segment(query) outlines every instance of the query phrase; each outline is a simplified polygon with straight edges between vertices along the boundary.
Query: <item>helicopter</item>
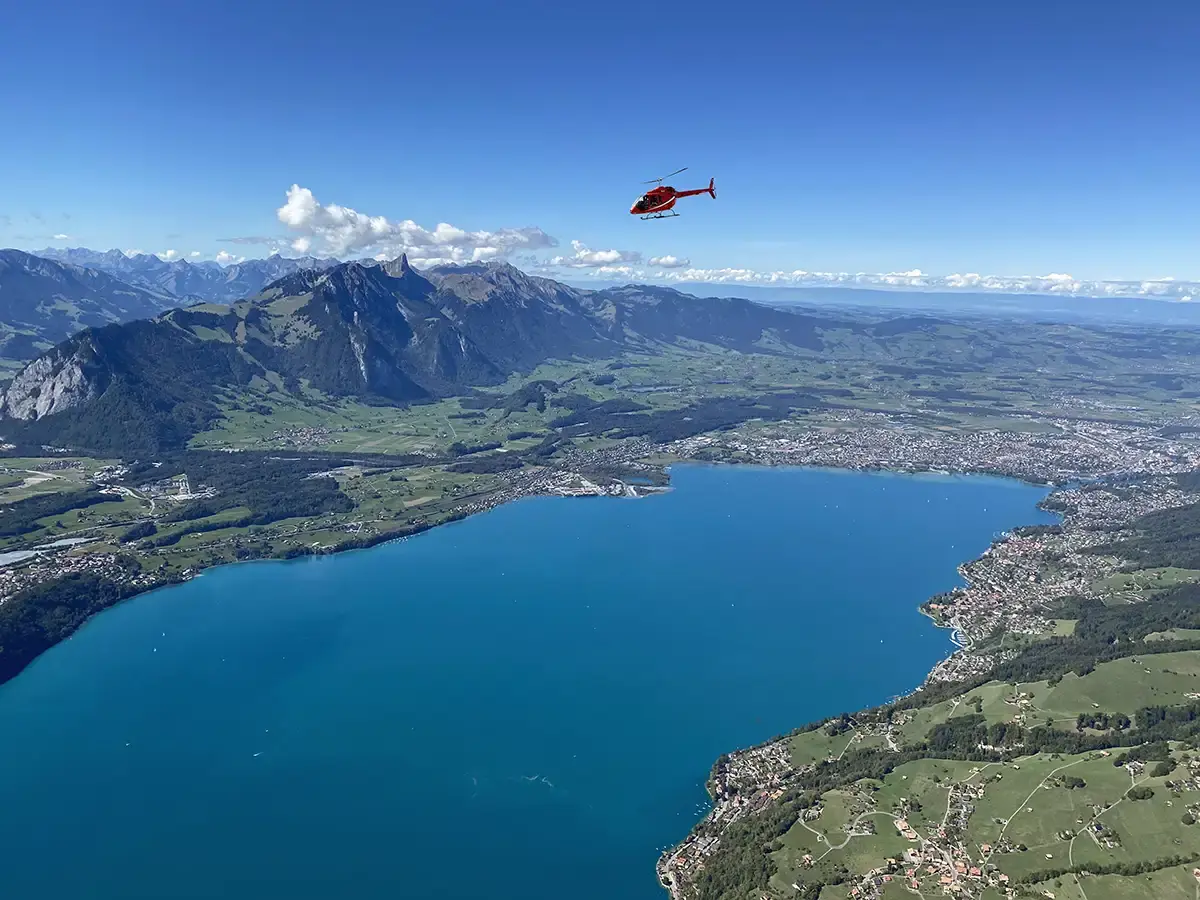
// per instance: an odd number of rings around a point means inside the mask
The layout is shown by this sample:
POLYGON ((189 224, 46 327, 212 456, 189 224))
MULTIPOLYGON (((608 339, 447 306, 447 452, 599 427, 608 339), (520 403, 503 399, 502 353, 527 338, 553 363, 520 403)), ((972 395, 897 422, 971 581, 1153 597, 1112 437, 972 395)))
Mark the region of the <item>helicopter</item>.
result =
POLYGON ((644 184, 654 184, 658 185, 642 195, 629 210, 631 214, 639 215, 643 219, 653 219, 679 216, 673 208, 678 198, 708 193, 715 200, 714 179, 710 179, 709 187, 694 190, 678 191, 674 187, 662 185, 662 181, 688 169, 684 167, 663 177, 644 182, 644 184))

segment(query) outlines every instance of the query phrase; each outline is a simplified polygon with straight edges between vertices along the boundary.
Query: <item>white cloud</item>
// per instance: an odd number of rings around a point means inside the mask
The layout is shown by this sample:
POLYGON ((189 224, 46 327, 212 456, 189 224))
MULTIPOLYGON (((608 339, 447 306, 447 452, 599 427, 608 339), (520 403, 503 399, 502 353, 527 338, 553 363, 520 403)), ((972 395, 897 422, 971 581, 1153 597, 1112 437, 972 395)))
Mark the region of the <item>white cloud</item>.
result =
POLYGON ((238 237, 218 238, 217 241, 223 243, 229 243, 243 245, 264 245, 271 246, 282 243, 279 238, 268 236, 236 236, 238 237))
POLYGON ((138 255, 147 255, 144 250, 138 249, 128 249, 123 251, 126 256, 131 258, 138 255))
POLYGON ((608 278, 613 278, 618 277, 637 280, 646 277, 644 272, 631 266, 606 266, 595 267, 591 273, 597 277, 608 278))
POLYGON ((294 240, 291 245, 292 249, 296 252, 303 254, 308 252, 311 246, 311 239, 307 237, 302 237, 294 240))
POLYGON ((686 282, 699 281, 712 281, 716 283, 770 283, 770 276, 766 273, 760 273, 750 269, 729 268, 713 269, 688 268, 684 270, 654 273, 654 277, 686 282))
MULTIPOLYGON (((423 269, 446 265, 459 265, 470 260, 441 256, 420 256, 409 252, 408 257, 411 265, 423 269)), ((377 258, 394 259, 395 255, 390 252, 379 253, 377 258)))
POLYGON ((243 262, 245 257, 232 254, 224 250, 220 250, 216 255, 215 260, 218 264, 227 265, 243 262))
POLYGON ((189 253, 189 257, 194 258, 199 258, 202 254, 198 251, 193 251, 189 253))
POLYGON ((383 216, 370 216, 346 207, 321 204, 309 189, 294 184, 287 192, 287 202, 276 211, 279 221, 298 235, 292 249, 302 242, 306 253, 310 248, 321 256, 378 255, 393 258, 407 252, 414 265, 432 265, 438 262, 468 262, 504 258, 515 252, 537 250, 557 246, 557 241, 539 228, 533 227, 500 229, 496 231, 467 231, 442 222, 430 231, 411 220, 393 221, 383 216))
POLYGON ((580 268, 598 268, 611 266, 615 264, 640 263, 643 255, 635 251, 615 250, 592 250, 578 240, 572 240, 571 245, 575 252, 572 256, 557 256, 548 261, 548 265, 557 267, 580 268))
POLYGON ((70 235, 63 233, 53 234, 53 240, 58 241, 63 241, 68 240, 72 237, 70 235))
MULTIPOLYGON (((1190 302, 1200 295, 1200 283, 1163 278, 1138 281, 1112 281, 1082 280, 1065 273, 1038 275, 1001 276, 972 273, 934 276, 917 269, 884 273, 815 272, 800 269, 765 271, 743 268, 667 267, 658 262, 657 267, 644 273, 644 278, 677 283, 740 284, 785 287, 839 286, 888 289, 913 289, 933 291, 959 291, 1061 295, 1077 297, 1145 297, 1190 302)), ((608 274, 630 275, 634 272, 611 269, 608 274)), ((597 268, 593 272, 599 276, 604 270, 597 268)))
POLYGON ((672 255, 667 255, 663 256, 650 258, 649 265, 664 268, 682 268, 690 266, 690 260, 678 258, 672 255))
POLYGON ((169 249, 156 254, 161 259, 165 261, 173 261, 179 259, 181 254, 176 249, 169 249))

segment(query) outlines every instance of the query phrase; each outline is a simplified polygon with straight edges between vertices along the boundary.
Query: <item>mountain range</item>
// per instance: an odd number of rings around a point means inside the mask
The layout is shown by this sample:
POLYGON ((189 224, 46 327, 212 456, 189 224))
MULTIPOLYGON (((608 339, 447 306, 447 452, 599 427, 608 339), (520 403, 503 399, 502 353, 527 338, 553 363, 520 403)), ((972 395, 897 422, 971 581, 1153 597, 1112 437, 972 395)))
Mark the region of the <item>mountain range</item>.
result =
POLYGON ((267 284, 299 271, 318 270, 338 265, 337 259, 267 257, 225 266, 212 262, 165 261, 154 255, 72 248, 43 250, 37 255, 17 250, 0 250, 0 360, 11 362, 30 360, 81 329, 153 317, 169 309, 204 302, 230 302, 261 292, 267 284))
POLYGON ((225 266, 212 261, 164 260, 155 255, 142 253, 128 254, 119 250, 97 251, 85 248, 47 248, 36 254, 43 258, 98 270, 143 289, 172 296, 179 301, 176 305, 188 305, 197 301, 226 302, 256 294, 271 282, 297 271, 326 268, 339 264, 339 260, 310 257, 286 258, 276 254, 264 259, 253 259, 225 266))
POLYGON ((529 275, 503 262, 415 271, 404 257, 385 264, 339 263, 326 268, 297 268, 254 296, 229 305, 203 304, 170 311, 155 318, 83 330, 36 359, 15 376, 0 402, 0 427, 6 439, 107 452, 152 452, 181 445, 221 416, 219 400, 256 382, 294 393, 315 389, 322 394, 399 405, 467 393, 552 359, 604 359, 628 350, 650 351, 688 339, 740 350, 763 350, 763 343, 820 349, 822 327, 846 325, 736 299, 696 298, 670 289, 632 286, 590 292, 529 275))
POLYGON ((179 303, 172 295, 133 285, 93 268, 61 263, 16 250, 0 250, 0 357, 19 360, 32 358, 82 329, 155 316, 179 303))

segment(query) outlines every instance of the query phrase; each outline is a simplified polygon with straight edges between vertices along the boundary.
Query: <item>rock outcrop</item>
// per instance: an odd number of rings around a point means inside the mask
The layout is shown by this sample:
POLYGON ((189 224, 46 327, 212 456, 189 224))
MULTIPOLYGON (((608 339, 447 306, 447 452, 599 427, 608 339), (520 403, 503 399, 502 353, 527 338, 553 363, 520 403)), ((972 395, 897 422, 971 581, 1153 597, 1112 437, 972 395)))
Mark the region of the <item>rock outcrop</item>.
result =
POLYGON ((91 401, 98 395, 97 383, 86 374, 84 361, 78 347, 55 350, 33 361, 15 377, 0 399, 0 416, 25 421, 36 419, 66 411, 91 401))

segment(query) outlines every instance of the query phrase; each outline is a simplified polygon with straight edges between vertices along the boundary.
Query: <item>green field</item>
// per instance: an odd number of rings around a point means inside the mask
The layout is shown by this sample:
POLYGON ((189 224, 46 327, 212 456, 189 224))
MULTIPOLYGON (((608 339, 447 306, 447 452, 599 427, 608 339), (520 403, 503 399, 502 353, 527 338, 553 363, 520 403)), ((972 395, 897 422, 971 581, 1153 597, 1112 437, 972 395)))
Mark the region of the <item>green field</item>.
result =
MULTIPOLYGON (((545 432, 550 421, 566 412, 561 408, 506 410, 474 406, 477 400, 498 402, 522 386, 538 380, 556 381, 565 393, 582 394, 599 401, 627 398, 646 404, 651 410, 679 409, 709 398, 759 397, 770 392, 791 389, 833 399, 835 407, 902 411, 914 422, 942 430, 1044 432, 1057 429, 1038 417, 1061 412, 1056 406, 1061 389, 1049 375, 1045 385, 987 372, 960 371, 914 375, 901 382, 879 373, 880 360, 853 357, 862 350, 850 336, 822 354, 793 350, 778 356, 742 353, 687 341, 652 354, 625 354, 616 361, 546 363, 499 386, 479 390, 475 399, 457 398, 399 408, 366 405, 358 401, 328 397, 306 386, 302 394, 288 394, 277 377, 257 378, 241 393, 225 392, 219 403, 225 419, 191 439, 191 447, 260 449, 290 447, 390 454, 439 451, 454 442, 504 441, 508 434, 522 431, 545 432), (956 392, 973 398, 956 400, 956 392)), ((1179 414, 1178 399, 1145 386, 1125 386, 1129 409, 1107 415, 1138 421, 1179 414)), ((924 337, 913 335, 896 337, 903 354, 923 352, 924 337)), ((969 346, 969 330, 937 338, 969 346)), ((819 410, 806 421, 813 428, 823 421, 819 410)), ((1081 398, 1102 389, 1084 384, 1081 398)))
MULTIPOLYGON (((821 769, 872 754, 883 758, 922 747, 938 728, 976 717, 987 725, 1025 723, 1027 729, 1051 724, 1053 734, 1121 738, 1082 753, 1009 753, 1006 757, 984 761, 932 755, 896 765, 879 777, 849 778, 819 793, 819 802, 766 847, 774 871, 764 896, 815 898, 846 898, 865 872, 884 871, 895 883, 876 885, 877 897, 916 896, 906 887, 915 876, 920 896, 944 896, 943 878, 961 879, 957 895, 982 900, 1000 900, 1011 887, 1018 897, 1119 897, 1139 900, 1200 895, 1191 867, 1200 861, 1200 767, 1188 769, 1200 746, 1200 729, 1184 725, 1188 739, 1160 745, 1172 762, 1160 771, 1157 755, 1129 770, 1124 764, 1126 754, 1146 741, 1133 723, 1125 733, 1078 727, 1078 716, 1123 713, 1133 718, 1143 709, 1200 710, 1200 649, 1172 650, 1169 642, 1200 639, 1200 613, 1193 614, 1198 626, 1144 632, 1143 651, 1100 663, 1082 675, 1069 670, 1053 678, 1024 682, 989 682, 946 699, 895 712, 887 729, 866 710, 850 726, 813 728, 787 738, 793 766, 801 767, 801 779, 821 779, 821 769), (950 859, 963 868, 947 876, 950 859), (901 819, 912 834, 899 831, 901 819)), ((1058 619, 1054 631, 1074 637, 1079 619, 1058 619)))
MULTIPOLYGON (((1144 775, 1135 779, 1110 756, 1094 752, 1070 756, 1044 753, 999 764, 927 759, 901 765, 880 781, 863 780, 851 788, 823 793, 818 817, 792 825, 770 857, 778 870, 771 883, 786 896, 793 882, 832 877, 839 871, 864 872, 881 865, 887 858, 901 859, 906 851, 915 852, 946 823, 953 785, 977 785, 983 794, 972 802, 969 824, 962 837, 970 860, 995 865, 1014 882, 1052 870, 1079 865, 1126 865, 1173 855, 1200 856, 1200 825, 1185 825, 1181 819, 1189 803, 1200 803, 1200 793, 1172 793, 1163 786, 1168 779, 1144 775), (1102 823, 1105 835, 1119 838, 1119 844, 1109 849, 1092 837, 1094 825, 1102 823), (1132 800, 1125 794, 1134 785, 1155 790, 1149 800, 1132 800), (850 823, 874 822, 875 834, 847 834, 850 823), (901 814, 918 836, 915 840, 904 837, 893 822, 901 814), (1067 786, 1067 775, 1081 780, 1083 785, 1067 786), (1012 844, 1006 852, 999 849, 1003 840, 1012 844)), ((1146 876, 1082 876, 1090 899, 1092 882, 1103 883, 1101 896, 1150 898, 1146 885, 1173 885, 1171 891, 1195 884, 1188 869, 1170 870, 1146 876)), ((1058 884, 1071 889, 1075 875, 1057 877, 1058 884)))
POLYGON ((1046 886, 1056 892, 1056 900, 1148 900, 1195 900, 1198 892, 1196 877, 1191 873, 1192 866, 1179 866, 1139 876, 1083 876, 1079 879, 1065 878, 1061 880, 1062 887, 1046 886))
POLYGON ((33 458, 11 457, 0 458, 0 504, 8 504, 36 495, 76 490, 84 486, 88 477, 100 468, 113 462, 109 460, 98 460, 82 457, 61 456, 50 458, 33 458))
POLYGON ((482 410, 459 398, 401 408, 370 406, 354 401, 331 399, 310 390, 305 396, 293 396, 260 379, 256 389, 229 396, 221 403, 225 420, 191 440, 192 448, 254 448, 301 446, 313 449, 390 454, 441 451, 456 441, 471 443, 506 441, 509 434, 525 431, 545 433, 548 423, 568 410, 550 405, 544 412, 533 407, 517 410, 499 408, 506 396, 524 385, 541 380, 556 381, 567 393, 584 395, 598 401, 632 397, 652 409, 677 409, 707 397, 738 397, 781 388, 825 385, 811 373, 773 381, 796 366, 766 357, 749 357, 710 347, 700 352, 675 349, 657 356, 632 357, 626 368, 610 371, 607 363, 583 364, 576 363, 546 364, 478 394, 486 401, 482 410), (596 384, 593 380, 604 375, 615 379, 609 384, 596 384))
MULTIPOLYGON (((1157 654, 1102 663, 1084 677, 1067 672, 1054 687, 1045 681, 1020 684, 990 683, 966 692, 961 697, 913 710, 911 720, 897 728, 906 741, 919 740, 934 725, 951 717, 977 711, 990 723, 1012 721, 1020 712, 1030 724, 1040 724, 1050 719, 1058 728, 1072 728, 1080 713, 1103 712, 1129 714, 1138 707, 1163 703, 1183 703, 1190 700, 1189 694, 1200 694, 1200 655, 1193 652, 1157 654)), ((805 733, 792 739, 794 744, 815 745, 823 739, 805 733)), ((1180 629, 1174 639, 1200 637, 1200 631, 1180 629)), ((1166 639, 1166 633, 1147 636, 1149 640, 1166 639)))
POLYGON ((1132 572, 1115 574, 1103 580, 1095 587, 1099 590, 1110 592, 1118 599, 1127 600, 1140 600, 1157 592, 1183 583, 1200 581, 1200 570, 1162 567, 1142 569, 1132 572))
MULTIPOLYGON (((355 503, 350 513, 280 519, 265 525, 220 527, 225 522, 233 523, 251 512, 244 506, 225 507, 213 514, 174 523, 172 518, 184 502, 131 489, 125 496, 41 517, 34 530, 0 537, 0 551, 38 546, 65 539, 88 538, 93 542, 71 553, 112 551, 129 528, 137 522, 154 522, 158 528, 153 541, 182 533, 177 543, 153 549, 144 542, 136 547, 148 568, 170 572, 237 560, 251 546, 274 556, 296 546, 331 547, 355 536, 382 534, 419 522, 436 522, 466 502, 486 497, 498 485, 495 476, 453 473, 436 466, 368 469, 358 466, 343 467, 334 474, 339 488, 355 503)), ((50 471, 54 477, 37 483, 38 491, 20 485, 8 487, 8 495, 18 500, 36 496, 82 496, 87 476, 105 463, 98 460, 71 460, 82 467, 50 471)), ((48 465, 63 460, 31 458, 5 461, 14 472, 10 479, 25 486, 28 472, 45 472, 48 465)))

